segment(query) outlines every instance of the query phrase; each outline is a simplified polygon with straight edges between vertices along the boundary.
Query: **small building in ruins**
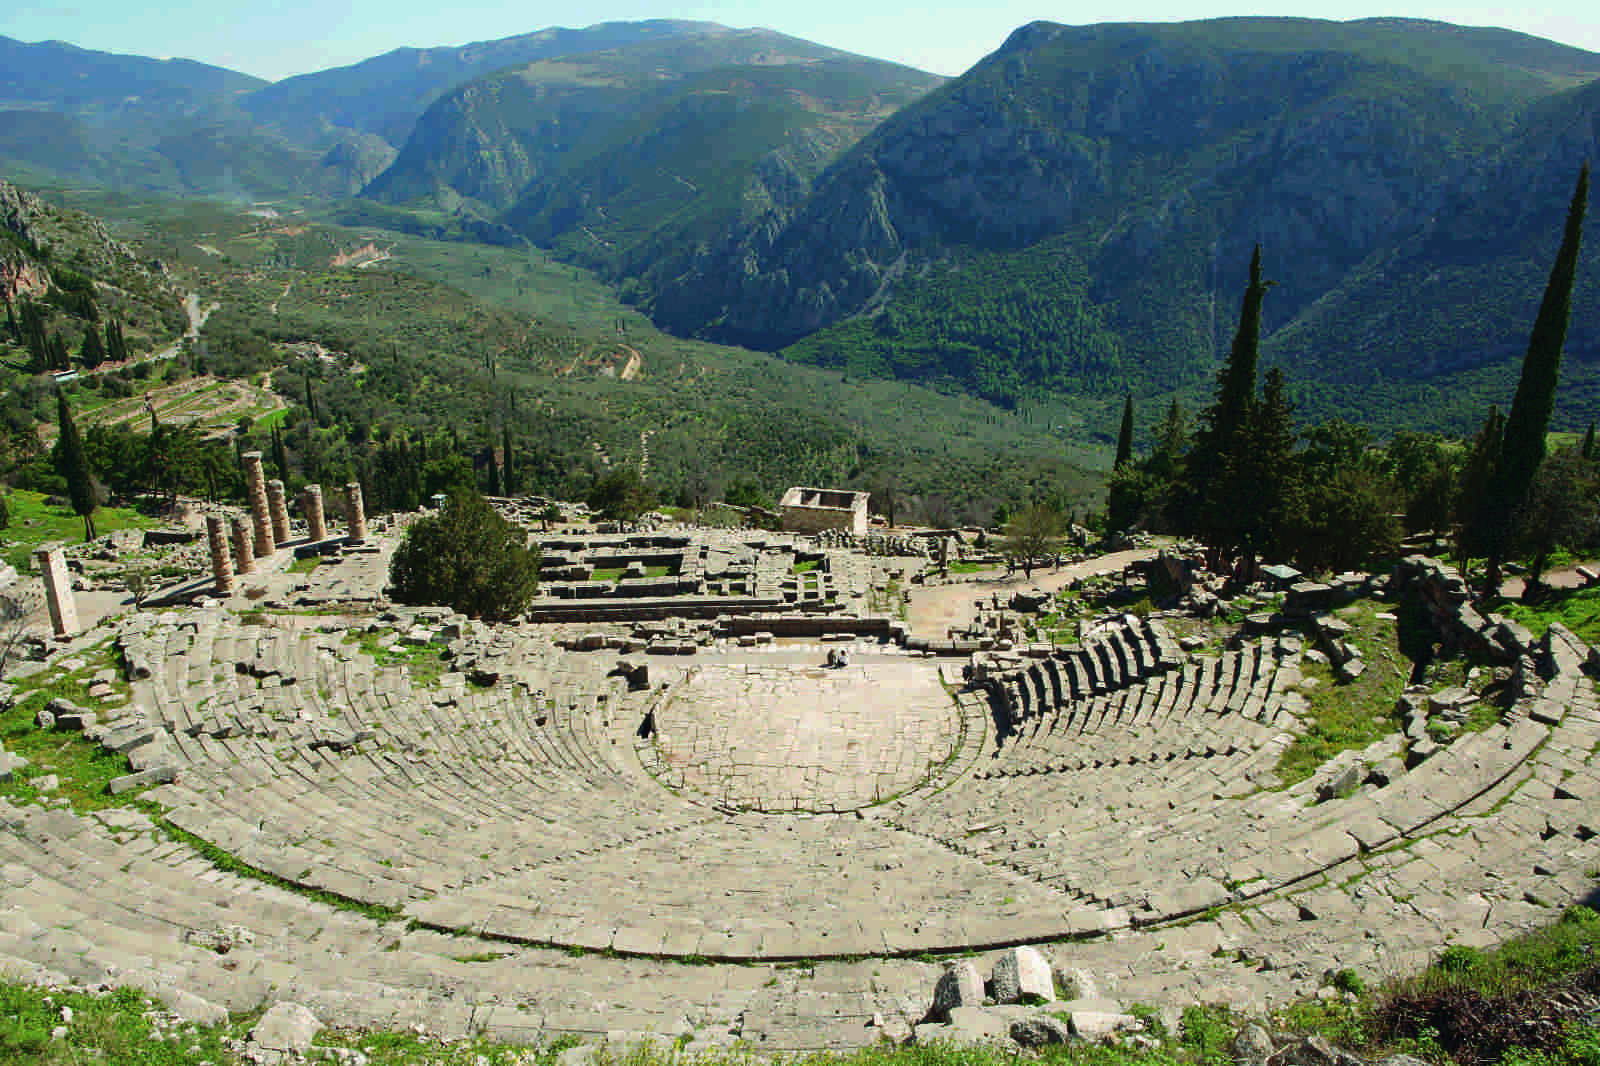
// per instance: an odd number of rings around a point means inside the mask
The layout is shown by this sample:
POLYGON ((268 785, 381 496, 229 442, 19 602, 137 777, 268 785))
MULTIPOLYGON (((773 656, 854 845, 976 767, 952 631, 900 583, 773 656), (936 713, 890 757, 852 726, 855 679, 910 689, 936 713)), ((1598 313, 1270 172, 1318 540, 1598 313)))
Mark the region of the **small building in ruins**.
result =
POLYGON ((868 527, 868 505, 870 494, 863 492, 840 491, 806 487, 792 487, 784 494, 779 506, 785 532, 816 533, 828 530, 840 530, 859 535, 865 534, 868 527))

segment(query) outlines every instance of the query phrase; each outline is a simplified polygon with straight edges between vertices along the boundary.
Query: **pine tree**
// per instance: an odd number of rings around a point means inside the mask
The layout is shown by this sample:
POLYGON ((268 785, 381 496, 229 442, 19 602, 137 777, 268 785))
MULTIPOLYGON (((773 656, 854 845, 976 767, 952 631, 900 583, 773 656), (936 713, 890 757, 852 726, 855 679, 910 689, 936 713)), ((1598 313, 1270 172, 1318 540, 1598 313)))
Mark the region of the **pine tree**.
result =
POLYGON ((1213 410, 1206 415, 1210 430, 1226 443, 1232 441, 1246 425, 1255 396, 1259 356, 1259 337, 1262 308, 1266 292, 1272 283, 1262 281, 1260 244, 1254 247, 1249 268, 1249 279, 1241 310, 1240 320, 1230 351, 1229 359, 1220 373, 1218 394, 1213 410))
POLYGON ((55 453, 55 460, 58 471, 67 482, 69 497, 74 511, 84 519, 85 542, 95 538, 93 515, 97 505, 96 488, 83 443, 75 424, 65 393, 57 390, 59 433, 55 453))
POLYGON ((1113 469, 1120 469, 1129 463, 1132 458, 1134 419, 1133 400, 1130 392, 1126 397, 1119 433, 1113 469))
POLYGON ((1487 492, 1478 505, 1477 523, 1487 561, 1486 583, 1491 593, 1499 590, 1501 565, 1514 533, 1514 516, 1519 513, 1546 453, 1546 437, 1553 408, 1570 312, 1590 176, 1587 161, 1581 169, 1569 209, 1561 243, 1536 318, 1512 406, 1506 420, 1500 452, 1489 479, 1487 492))

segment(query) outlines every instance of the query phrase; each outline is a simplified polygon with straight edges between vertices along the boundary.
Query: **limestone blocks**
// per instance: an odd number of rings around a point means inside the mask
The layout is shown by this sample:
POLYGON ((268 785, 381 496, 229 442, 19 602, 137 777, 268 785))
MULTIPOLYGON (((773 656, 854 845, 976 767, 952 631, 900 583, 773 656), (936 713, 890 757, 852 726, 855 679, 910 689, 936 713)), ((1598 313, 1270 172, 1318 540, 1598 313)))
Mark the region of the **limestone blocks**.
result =
POLYGON ((249 503, 252 519, 254 542, 254 554, 258 556, 269 556, 275 551, 276 547, 264 473, 261 452, 247 452, 242 454, 249 503))
POLYGON ((320 485, 312 484, 305 486, 302 492, 302 506, 308 526, 308 538, 313 544, 327 539, 327 535, 322 490, 320 485))
POLYGON ((207 515, 206 522, 209 552, 216 593, 220 595, 230 595, 234 589, 234 569, 223 517, 219 515, 207 515))
POLYGON ((368 534, 361 486, 359 482, 349 482, 345 487, 345 505, 348 527, 347 540, 355 544, 364 543, 368 534))
POLYGON ((235 557, 236 573, 240 575, 249 574, 255 572, 253 535, 248 520, 236 516, 231 522, 231 532, 235 557))
POLYGON ((979 968, 971 959, 950 963, 936 985, 932 1004, 922 1024, 916 1025, 912 1040, 919 1044, 938 1042, 985 1043, 1033 1048, 1075 1040, 1103 1040, 1123 1031, 1138 1031, 1143 1024, 1113 1000, 1098 997, 1092 976, 1073 968, 1057 970, 1036 947, 1024 946, 1006 950, 994 960, 989 981, 984 983, 979 968), (1073 998, 1058 1004, 1057 988, 1073 998))
POLYGON ((273 478, 266 484, 269 512, 274 542, 281 545, 292 539, 287 509, 286 490, 283 481, 273 478))
POLYGON ((35 553, 45 588, 47 608, 55 637, 61 639, 71 637, 79 631, 77 612, 63 548, 57 547, 40 549, 35 553))

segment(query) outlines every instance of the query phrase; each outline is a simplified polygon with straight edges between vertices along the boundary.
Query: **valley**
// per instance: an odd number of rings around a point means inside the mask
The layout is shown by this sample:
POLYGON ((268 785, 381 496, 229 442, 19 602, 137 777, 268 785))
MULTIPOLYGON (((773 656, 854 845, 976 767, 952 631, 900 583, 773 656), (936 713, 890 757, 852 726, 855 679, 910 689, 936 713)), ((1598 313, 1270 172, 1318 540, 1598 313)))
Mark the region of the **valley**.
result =
MULTIPOLYGON (((946 79, 767 31, 667 20, 550 30, 454 49, 408 49, 266 86, 215 69, 129 69, 164 86, 138 107, 113 103, 115 63, 90 52, 54 71, 48 45, 7 44, 22 79, 0 102, 0 169, 52 189, 110 187, 127 193, 292 201, 305 215, 371 235, 408 234, 459 246, 418 255, 481 261, 490 246, 539 262, 585 269, 666 335, 742 346, 861 379, 911 382, 1015 411, 1068 408, 1105 440, 1117 401, 1129 391, 1153 407, 1201 401, 1226 347, 1245 258, 1259 240, 1276 287, 1263 322, 1268 363, 1293 368, 1294 402, 1306 423, 1337 417, 1392 431, 1466 432, 1511 384, 1570 174, 1599 151, 1600 55, 1522 34, 1402 19, 1238 18, 1149 26, 1028 24, 960 78, 946 79), (96 165, 66 157, 50 123, 70 123, 96 165), (101 141, 112 117, 125 131, 114 149, 101 141), (67 96, 61 72, 97 87, 67 96)), ((1588 253, 1578 276, 1571 360, 1584 369, 1600 363, 1600 272, 1588 253)), ((1580 373, 1558 402, 1558 423, 1575 431, 1600 414, 1600 392, 1580 373)), ((540 292, 542 309, 581 299, 550 275, 540 292)), ((590 315, 606 331, 630 313, 611 307, 590 315)), ((491 272, 473 290, 507 290, 491 272)))

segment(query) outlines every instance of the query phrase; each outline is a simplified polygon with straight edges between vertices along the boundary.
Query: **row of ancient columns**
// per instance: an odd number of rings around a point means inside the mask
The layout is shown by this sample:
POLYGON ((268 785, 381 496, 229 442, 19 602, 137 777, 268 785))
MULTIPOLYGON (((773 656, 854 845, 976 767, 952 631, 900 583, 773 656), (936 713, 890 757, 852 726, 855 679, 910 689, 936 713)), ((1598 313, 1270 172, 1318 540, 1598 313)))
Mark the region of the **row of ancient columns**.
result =
MULTIPOLYGON (((221 515, 209 515, 206 520, 211 562, 217 593, 232 594, 235 574, 253 573, 257 555, 269 555, 289 539, 290 531, 283 483, 279 480, 264 481, 261 453, 254 452, 243 455, 252 519, 232 518, 231 531, 221 515)), ((43 580, 47 607, 55 637, 63 639, 78 633, 79 627, 64 550, 58 547, 38 550, 35 554, 43 580)), ((308 542, 315 543, 328 539, 320 485, 307 485, 301 498, 309 529, 308 542)), ((359 482, 348 483, 344 495, 348 525, 347 542, 362 543, 367 536, 363 499, 359 482)))
MULTIPOLYGON (((220 515, 207 516, 207 530, 216 592, 226 595, 233 591, 237 557, 237 574, 254 573, 256 558, 270 555, 291 538, 284 483, 279 479, 265 480, 261 452, 249 452, 242 455, 251 518, 234 517, 231 524, 231 551, 229 531, 220 515)), ((307 485, 301 494, 301 502, 308 527, 308 543, 315 543, 328 539, 321 485, 307 485)), ((361 488, 359 482, 350 482, 345 486, 344 499, 348 530, 346 539, 350 544, 366 541, 367 532, 361 488)))

